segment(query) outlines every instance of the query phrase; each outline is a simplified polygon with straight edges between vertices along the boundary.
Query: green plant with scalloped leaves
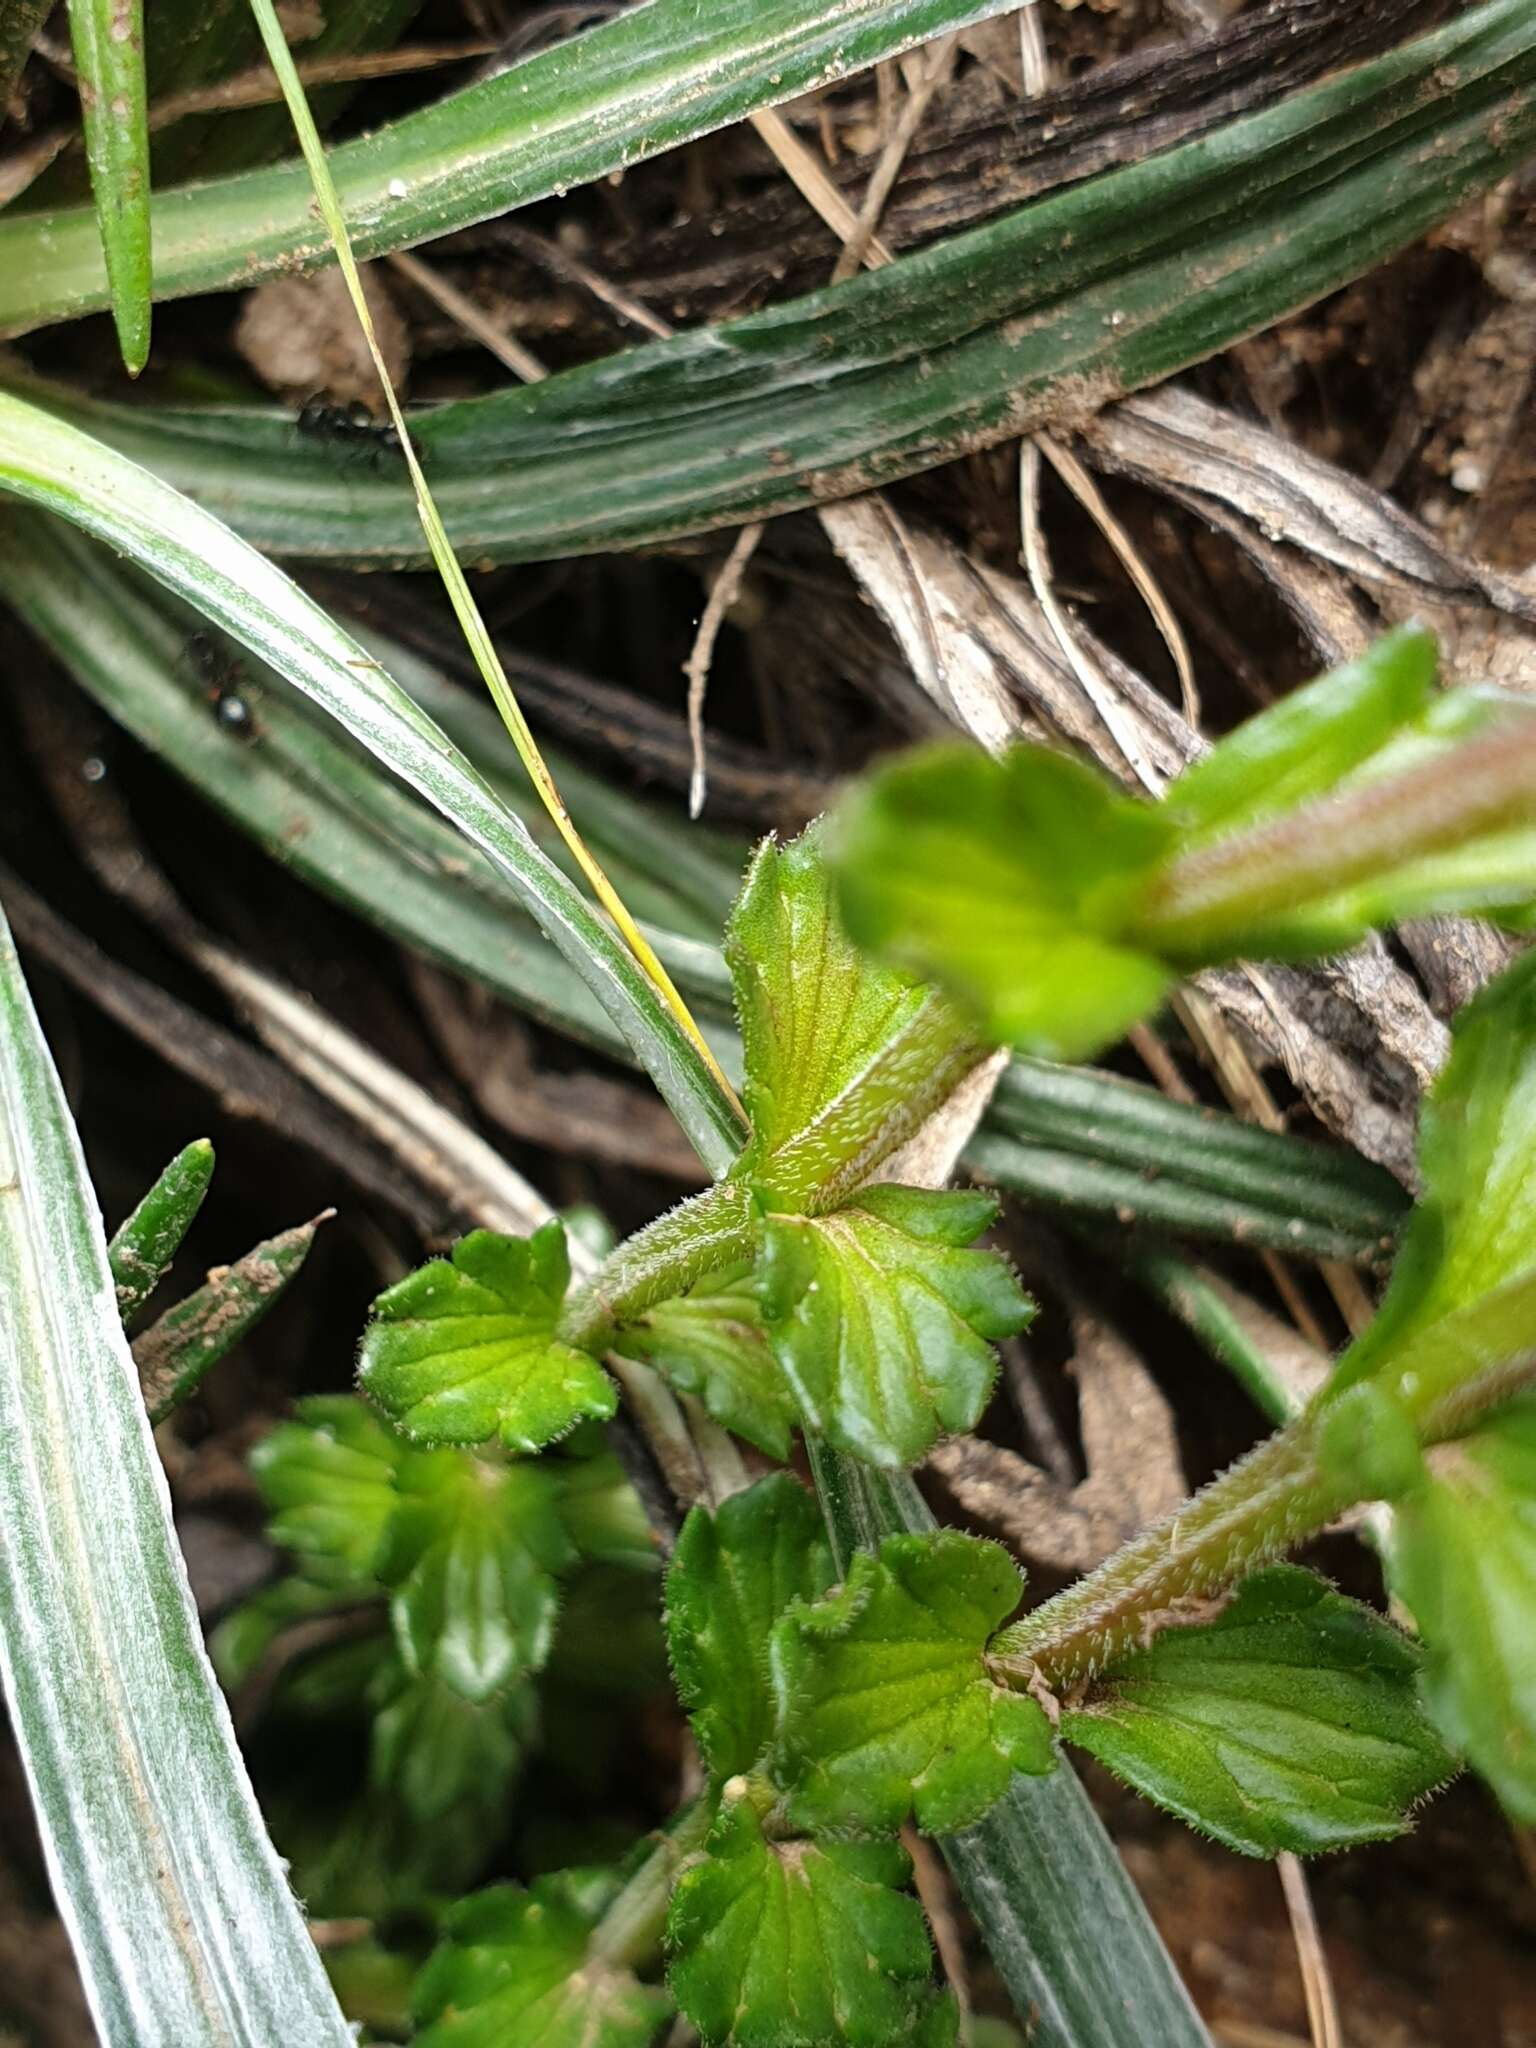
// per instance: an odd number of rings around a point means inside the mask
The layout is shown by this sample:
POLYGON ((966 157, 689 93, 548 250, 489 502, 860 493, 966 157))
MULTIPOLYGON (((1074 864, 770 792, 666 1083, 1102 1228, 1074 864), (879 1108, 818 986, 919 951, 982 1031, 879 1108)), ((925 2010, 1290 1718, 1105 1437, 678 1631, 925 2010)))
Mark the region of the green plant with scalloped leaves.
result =
MULTIPOLYGON (((819 1475, 831 1451, 890 1481, 983 1414, 1002 1341, 1033 1313, 989 1231, 996 1199, 902 1180, 935 1146, 935 1120, 997 1041, 1074 1050, 1117 1033, 1193 965, 1271 950, 1292 958, 1340 944, 1388 915, 1475 906, 1521 926, 1536 902, 1536 799, 1512 771, 1536 742, 1529 709, 1488 692, 1434 694, 1433 649, 1410 631, 1240 728, 1150 806, 1058 756, 927 753, 878 772, 829 823, 755 854, 727 931, 753 1132, 720 1180, 620 1245, 574 1287, 558 1222, 523 1240, 479 1232, 382 1295, 361 1350, 361 1383, 373 1402, 312 1400, 257 1448, 255 1470, 297 1569, 224 1624, 222 1653, 234 1679, 315 1618, 374 1617, 282 1680, 298 1709, 364 1689, 375 1781, 428 1830, 504 1796, 534 1727, 561 1576, 602 1548, 602 1468, 548 1446, 614 1412, 619 1378, 647 1368, 764 1454, 784 1461, 799 1430, 819 1475)), ((865 1537, 837 1571, 813 1494, 785 1471, 687 1515, 665 1578, 665 1640, 704 1782, 660 1836, 527 1889, 500 1885, 447 1911, 415 2001, 426 2042, 583 2041, 634 2048, 677 2012, 708 2042, 748 2048, 862 2048, 952 2040, 955 2007, 937 1980, 902 1829, 960 1843, 1024 1782, 1050 1779, 1068 1745, 1239 1854, 1312 1853, 1389 1838, 1465 1758, 1522 1818, 1536 1813, 1536 1696, 1525 1627, 1536 1606, 1536 1189, 1536 954, 1526 955, 1465 1012, 1422 1119, 1422 1185, 1381 1310, 1297 1420, 1074 1586, 1030 1608, 1020 1571, 998 1546, 951 1529, 865 1537), (1365 1501, 1390 1503, 1386 1569, 1420 1639, 1280 1558, 1299 1541, 1365 1501)))

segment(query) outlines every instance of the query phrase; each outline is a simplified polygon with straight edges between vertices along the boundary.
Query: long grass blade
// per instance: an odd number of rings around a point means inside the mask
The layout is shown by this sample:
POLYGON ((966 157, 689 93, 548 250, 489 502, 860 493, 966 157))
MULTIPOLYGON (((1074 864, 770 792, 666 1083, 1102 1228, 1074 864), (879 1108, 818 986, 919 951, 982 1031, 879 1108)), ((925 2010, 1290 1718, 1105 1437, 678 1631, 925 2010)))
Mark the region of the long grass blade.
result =
MULTIPOLYGON (((1536 8, 1527 0, 1490 0, 1413 43, 1173 151, 1090 181, 844 285, 485 398, 440 406, 412 423, 449 536, 473 560, 517 560, 636 545, 823 502, 945 461, 1043 422, 1070 422, 1122 392, 1161 379, 1371 269, 1536 148, 1536 8)), ((54 395, 47 398, 220 513, 260 546, 285 555, 401 564, 422 559, 422 544, 405 494, 338 466, 333 451, 304 444, 288 418, 255 412, 150 413, 54 395)))
POLYGON ((0 1410, 0 1665, 11 1722, 26 1765, 57 1904, 68 1925, 101 2038, 122 2048, 343 2048, 351 2039, 261 1822, 202 1643, 170 1516, 170 1504, 122 1327, 101 1224, 67 1106, 0 915, 0 1410))
POLYGON ((691 1041, 746 1135, 746 1115, 684 1001, 599 861, 593 856, 572 819, 507 678, 457 556, 447 536, 419 460, 379 343, 326 155, 271 0, 251 0, 268 58, 280 83, 336 254, 404 455, 432 561, 444 585, 464 639, 540 799, 575 862, 669 1012, 691 1041))
MULTIPOLYGON (((603 177, 817 86, 824 86, 939 34, 1009 12, 1018 0, 707 0, 652 0, 337 150, 334 174, 360 257, 403 248, 603 177)), ((308 171, 299 160, 161 193, 152 203, 157 293, 169 298, 233 287, 333 260, 327 236, 314 216, 308 171)), ((71 209, 0 222, 0 333, 14 333, 106 307, 106 277, 90 211, 71 209)))
POLYGON ((114 452, 22 400, 0 392, 0 488, 59 514, 137 561, 154 577, 284 676, 441 813, 483 854, 578 973, 649 1074, 710 1169, 721 1172, 739 1148, 741 1127, 690 1037, 661 1005, 637 964, 566 876, 540 851, 519 819, 372 657, 286 576, 201 508, 114 452))
POLYGON ((120 352, 130 376, 139 374, 149 358, 151 319, 150 159, 144 50, 143 0, 70 0, 69 17, 94 205, 120 352))

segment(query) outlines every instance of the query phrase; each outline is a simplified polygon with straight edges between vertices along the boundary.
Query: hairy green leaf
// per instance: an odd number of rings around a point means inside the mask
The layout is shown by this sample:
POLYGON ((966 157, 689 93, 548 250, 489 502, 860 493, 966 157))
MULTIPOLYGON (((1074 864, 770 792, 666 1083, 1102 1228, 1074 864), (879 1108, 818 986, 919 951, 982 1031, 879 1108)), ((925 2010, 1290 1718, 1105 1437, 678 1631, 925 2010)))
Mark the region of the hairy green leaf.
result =
POLYGON ((887 1537, 876 1556, 862 1550, 854 1557, 844 1585, 817 1605, 794 1609, 775 1632, 772 1660, 784 1731, 775 1773, 791 1788, 789 1815, 809 1829, 857 1827, 895 1830, 912 1814, 924 1831, 952 1831, 971 1826, 1005 1792, 1015 1768, 1039 1776, 1054 1766, 1050 1726, 1036 1701, 996 1684, 986 1665, 987 1643, 1019 1605, 1023 1578, 1000 1547, 950 1530, 931 1536, 887 1537))
POLYGON ((1406 1830, 1410 1808, 1454 1772, 1455 1764, 1424 1716, 1415 1686, 1420 1660, 1415 1645, 1369 1609, 1340 1596, 1309 1571, 1279 1565, 1251 1576, 1214 1623, 1165 1628, 1148 1648, 1122 1658, 1098 1678, 1086 1702, 1062 1714, 1062 1736, 1093 1754, 1137 1790, 1235 1851, 1252 1855, 1309 1854, 1393 1836, 1406 1830))
POLYGON ((724 952, 734 985, 743 1041, 745 1080, 743 1098, 753 1126, 753 1155, 764 1156, 805 1131, 866 1075, 870 1066, 922 1005, 925 991, 907 977, 865 961, 843 931, 832 899, 818 826, 785 847, 765 839, 755 853, 726 926, 724 952))
POLYGON ((172 1262, 207 1193, 214 1170, 214 1149, 204 1138, 188 1146, 172 1160, 109 1241, 108 1254, 122 1319, 126 1324, 143 1307, 172 1262))
POLYGON ((628 1969, 590 1954, 592 1927, 618 1887, 604 1872, 566 1871, 537 1880, 529 1890, 501 1884, 457 1903, 444 1917, 444 1938, 417 1979, 413 2003, 421 2030, 413 2037, 418 2048, 646 2048, 673 2007, 663 1990, 641 1984, 628 1969))
POLYGON ((903 975, 868 965, 842 931, 832 901, 818 827, 784 847, 765 839, 754 854, 726 928, 724 954, 734 982, 742 1033, 746 1075, 744 1093, 757 1147, 768 1152, 800 1133, 862 1077, 871 1062, 922 1002, 923 990, 903 975))
POLYGON ((580 1454, 568 1457, 560 1469, 559 1512, 569 1540, 579 1556, 596 1562, 649 1571, 659 1564, 657 1540, 638 1497, 615 1456, 599 1442, 588 1447, 579 1433, 565 1448, 581 1445, 580 1454))
POLYGON ((781 1462, 789 1457, 795 1410, 765 1338, 753 1269, 748 1263, 738 1263, 706 1276, 686 1293, 655 1305, 618 1332, 613 1345, 623 1355, 644 1360, 681 1391, 696 1395, 714 1420, 781 1462))
POLYGON ((944 983, 996 1041, 1057 1056, 1083 1056, 1120 1036, 1182 972, 1246 956, 1302 958, 1345 948, 1377 924, 1440 911, 1485 911, 1522 926, 1536 904, 1536 713, 1519 698, 1475 691, 1432 699, 1432 650, 1422 633, 1392 635, 1367 658, 1223 739, 1158 805, 1130 798, 1089 766, 1028 746, 991 760, 974 749, 934 747, 880 771, 845 803, 835 837, 840 898, 851 932, 879 955, 944 983))
POLYGON ((504 1824, 506 1802, 534 1727, 533 1701, 526 1689, 514 1689, 478 1705, 434 1676, 412 1678, 391 1657, 375 1674, 370 1701, 375 1710, 369 1756, 369 1778, 374 1789, 399 1800, 419 1827, 432 1828, 459 1814, 475 1814, 478 1829, 490 1836, 504 1824))
POLYGON ((244 1685, 281 1635, 300 1622, 335 1612, 343 1596, 336 1584, 301 1574, 288 1574, 265 1586, 239 1604, 217 1624, 208 1641, 212 1663, 226 1692, 233 1693, 244 1685))
POLYGON ((766 1837, 751 1798, 729 1787, 705 1860, 682 1874, 674 1892, 667 1935, 674 1955, 668 1979, 679 2006, 709 2043, 731 2042, 737 2048, 884 2048, 911 2033, 931 1998, 931 1959, 922 1910, 902 1889, 911 1874, 907 1854, 895 1843, 780 1840, 766 1837))
POLYGON ((379 1297, 359 1355, 363 1386, 408 1435, 432 1443, 471 1444, 497 1436, 511 1449, 531 1453, 563 1435, 584 1417, 609 1418, 617 1407, 615 1387, 590 1356, 557 1340, 554 1333, 569 1282, 569 1263, 563 1228, 553 1220, 525 1240, 480 1230, 459 1241, 449 1259, 434 1259, 379 1297))
POLYGON ((251 1469, 271 1512, 268 1528, 273 1541, 296 1555, 310 1581, 344 1590, 375 1586, 397 1500, 394 1477, 409 1448, 358 1399, 345 1395, 317 1395, 297 1402, 294 1420, 278 1424, 251 1450, 251 1469))
MULTIPOLYGON (((1120 1857, 1068 1762, 1042 1777, 1014 1773, 1004 1796, 974 1828, 942 1837, 939 1844, 1018 2012, 1029 2015, 1038 2048, 1208 2048, 1210 2039, 1120 1857)), ((838 1562, 845 1571, 856 1552, 895 1534, 932 1535, 935 1519, 910 1476, 879 1474, 812 1441, 808 1447, 838 1562)))
POLYGON ((750 1771, 764 1756, 773 1737, 775 1708, 769 1668, 769 1641, 774 1625, 794 1601, 814 1599, 831 1582, 832 1566, 815 1500, 788 1474, 775 1474, 725 1501, 714 1513, 696 1506, 685 1521, 666 1581, 667 1641, 680 1695, 711 1773, 720 1779, 750 1771))
POLYGON ((1525 1397, 1493 1416, 1473 1434, 1432 1450, 1424 1480, 1397 1505, 1389 1569, 1393 1586, 1417 1620, 1427 1651, 1423 1682, 1426 1700, 1440 1731, 1487 1779, 1511 1814, 1523 1822, 1536 1821, 1536 1634, 1530 1619, 1536 1612, 1536 1399, 1525 1397))
POLYGON ((1486 1364, 1485 1342, 1501 1318, 1500 1296, 1516 1305, 1511 1336, 1520 1340, 1518 1295, 1536 1276, 1536 1179, 1530 1168, 1536 1152, 1536 953, 1527 953, 1462 1010, 1456 1019, 1451 1057, 1422 1102, 1418 1151, 1424 1191, 1410 1218, 1388 1292, 1374 1321, 1338 1363, 1331 1392, 1384 1373, 1414 1407, 1422 1404, 1459 1372, 1486 1364), (1434 1372, 1414 1346, 1441 1323, 1447 1339, 1434 1372), (1465 1341, 1457 1344, 1458 1311, 1465 1341))
POLYGON ((854 937, 913 973, 940 978, 995 1039, 1046 1056, 1072 1058, 1098 1050, 1157 1004, 1172 976, 1134 940, 1132 915, 1146 882, 1175 840, 1175 824, 1163 812, 1119 793, 1096 770, 1041 747, 1016 747, 998 762, 972 748, 946 745, 925 749, 884 769, 844 804, 834 839, 841 906, 854 937))
POLYGON ((132 1343, 147 1412, 156 1426, 193 1393, 210 1370, 267 1315, 305 1262, 322 1217, 265 1239, 231 1265, 215 1269, 201 1287, 169 1309, 132 1343))
POLYGON ((559 1513, 557 1475, 544 1466, 508 1465, 462 1451, 407 1452, 396 1477, 396 1503, 377 1573, 393 1590, 391 1612, 402 1661, 411 1676, 432 1675, 471 1702, 482 1703, 515 1680, 541 1668, 549 1654, 558 1606, 555 1574, 573 1559, 559 1513))
POLYGON ((920 1462, 941 1434, 974 1427, 989 1397, 997 1365, 991 1342, 1023 1330, 1034 1311, 1000 1254, 966 1249, 997 1215, 993 1197, 973 1192, 936 1192, 883 1185, 864 1189, 844 1208, 816 1219, 768 1214, 758 1272, 764 1319, 771 1345, 807 1426, 834 1444, 876 1464, 906 1467, 920 1462))
POLYGON ((725 948, 744 1040, 745 1097, 754 1135, 734 1171, 759 1189, 774 1209, 819 1211, 836 1206, 929 1118, 981 1056, 983 1049, 947 998, 869 960, 849 939, 836 909, 818 822, 785 848, 767 840, 757 851, 726 927, 725 948))
POLYGON ((1427 711, 1434 700, 1437 666, 1436 642, 1424 628, 1409 626, 1384 636, 1357 659, 1290 693, 1237 728, 1179 776, 1169 788, 1166 801, 1185 831, 1198 837, 1259 823, 1332 789, 1427 711))

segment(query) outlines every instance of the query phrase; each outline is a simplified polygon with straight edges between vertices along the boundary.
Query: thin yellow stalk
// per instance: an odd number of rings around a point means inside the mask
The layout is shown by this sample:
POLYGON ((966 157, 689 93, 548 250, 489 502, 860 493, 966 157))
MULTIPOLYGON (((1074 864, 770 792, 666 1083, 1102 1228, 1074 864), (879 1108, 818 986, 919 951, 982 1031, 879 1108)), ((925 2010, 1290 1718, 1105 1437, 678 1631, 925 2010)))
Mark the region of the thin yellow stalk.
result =
POLYGON ((474 659, 543 804, 593 890, 648 978, 691 1039, 721 1090, 746 1122, 737 1098, 670 977, 575 826, 511 688, 432 498, 378 343, 344 217, 319 135, 271 0, 251 0, 270 63, 283 92, 331 239, 403 450, 428 546, 474 659))

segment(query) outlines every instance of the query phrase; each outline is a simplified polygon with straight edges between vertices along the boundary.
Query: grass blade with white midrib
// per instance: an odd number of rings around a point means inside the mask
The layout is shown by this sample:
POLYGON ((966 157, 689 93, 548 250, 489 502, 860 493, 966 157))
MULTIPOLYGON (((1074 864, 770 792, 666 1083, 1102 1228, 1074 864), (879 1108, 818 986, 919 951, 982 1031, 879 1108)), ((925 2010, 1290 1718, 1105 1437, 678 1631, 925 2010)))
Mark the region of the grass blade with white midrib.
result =
POLYGON ((351 2039, 261 1821, 203 1645, 170 1517, 170 1504, 121 1323, 99 1215, 65 1099, 0 916, 0 1396, 0 1657, 12 1727, 26 1766, 56 1901, 70 1931, 100 2036, 115 2048, 345 2048, 351 2039))

